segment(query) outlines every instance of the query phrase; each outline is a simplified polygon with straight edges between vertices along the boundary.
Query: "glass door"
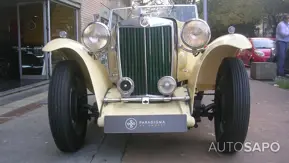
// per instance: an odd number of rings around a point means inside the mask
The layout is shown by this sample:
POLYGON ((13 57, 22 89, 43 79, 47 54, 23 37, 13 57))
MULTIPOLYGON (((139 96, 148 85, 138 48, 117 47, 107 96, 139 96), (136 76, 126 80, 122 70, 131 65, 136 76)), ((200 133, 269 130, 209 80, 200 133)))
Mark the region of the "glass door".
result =
POLYGON ((18 36, 18 42, 19 46, 18 49, 20 61, 20 68, 21 78, 34 79, 47 79, 47 74, 45 68, 46 62, 45 55, 42 49, 47 39, 45 36, 45 28, 46 15, 44 11, 45 7, 42 2, 33 2, 31 3, 24 3, 18 4, 17 8, 18 14, 18 28, 18 33, 20 33, 18 36))

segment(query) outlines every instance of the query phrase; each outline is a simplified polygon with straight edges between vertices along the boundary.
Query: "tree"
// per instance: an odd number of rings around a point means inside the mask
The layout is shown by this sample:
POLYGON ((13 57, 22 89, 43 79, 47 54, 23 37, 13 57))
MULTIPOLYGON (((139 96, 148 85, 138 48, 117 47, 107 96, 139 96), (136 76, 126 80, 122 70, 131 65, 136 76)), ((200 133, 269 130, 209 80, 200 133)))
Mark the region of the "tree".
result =
POLYGON ((282 16, 284 13, 288 13, 289 4, 289 0, 263 0, 263 12, 265 17, 267 17, 268 23, 271 28, 273 31, 272 35, 274 38, 276 31, 276 27, 280 20, 281 20, 282 16))
MULTIPOLYGON (((208 0, 208 24, 210 25, 212 32, 212 38, 215 38, 221 35, 228 33, 227 31, 228 27, 232 25, 236 27, 236 32, 247 35, 254 35, 255 27, 256 24, 259 24, 263 16, 263 12, 264 8, 262 2, 264 0, 246 0, 248 1, 240 0, 208 0)), ((200 18, 203 18, 203 0, 199 1, 198 6, 200 18)))
MULTIPOLYGON (((262 7, 257 7, 262 5, 261 4, 261 0, 246 0, 248 1, 240 0, 208 0, 208 20, 210 24, 211 25, 219 29, 222 28, 227 27, 231 25, 239 24, 254 23, 258 22, 262 16, 262 7)), ((203 2, 201 0, 199 8, 202 6, 203 2)), ((200 15, 202 15, 202 11, 200 10, 201 11, 200 15)))

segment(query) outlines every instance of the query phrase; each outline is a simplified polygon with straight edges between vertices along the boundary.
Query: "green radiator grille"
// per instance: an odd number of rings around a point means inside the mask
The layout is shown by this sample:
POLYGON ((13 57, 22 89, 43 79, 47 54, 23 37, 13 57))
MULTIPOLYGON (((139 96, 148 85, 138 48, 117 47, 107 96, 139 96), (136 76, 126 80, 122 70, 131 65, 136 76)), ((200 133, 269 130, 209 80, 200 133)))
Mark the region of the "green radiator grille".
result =
POLYGON ((159 95, 157 87, 157 83, 160 78, 164 76, 171 76, 172 54, 172 35, 171 26, 163 26, 159 27, 142 28, 120 27, 119 30, 119 46, 122 77, 130 77, 134 81, 135 85, 135 90, 132 95, 143 95, 147 94, 154 95, 159 95))

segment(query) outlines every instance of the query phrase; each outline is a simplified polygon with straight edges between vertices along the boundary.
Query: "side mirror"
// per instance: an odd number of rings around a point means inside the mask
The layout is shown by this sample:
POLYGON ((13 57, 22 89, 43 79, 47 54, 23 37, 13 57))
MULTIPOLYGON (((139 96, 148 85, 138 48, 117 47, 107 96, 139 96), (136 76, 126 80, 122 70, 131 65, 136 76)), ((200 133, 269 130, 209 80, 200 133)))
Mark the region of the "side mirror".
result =
POLYGON ((231 34, 235 33, 235 29, 236 30, 234 26, 230 26, 228 29, 228 33, 231 34))
POLYGON ((59 33, 59 37, 63 38, 67 38, 67 32, 65 31, 60 31, 59 33))

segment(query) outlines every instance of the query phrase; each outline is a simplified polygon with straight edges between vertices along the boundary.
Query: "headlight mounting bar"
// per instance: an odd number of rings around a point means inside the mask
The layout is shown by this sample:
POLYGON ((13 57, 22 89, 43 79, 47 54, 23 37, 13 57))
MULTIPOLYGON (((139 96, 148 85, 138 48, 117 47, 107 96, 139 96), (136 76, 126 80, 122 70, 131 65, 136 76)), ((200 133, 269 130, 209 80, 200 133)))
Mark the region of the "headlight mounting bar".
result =
POLYGON ((175 101, 188 101, 190 100, 190 96, 187 95, 183 97, 138 97, 122 98, 104 98, 103 101, 105 103, 123 102, 142 102, 145 100, 143 99, 154 102, 158 102, 175 101))

